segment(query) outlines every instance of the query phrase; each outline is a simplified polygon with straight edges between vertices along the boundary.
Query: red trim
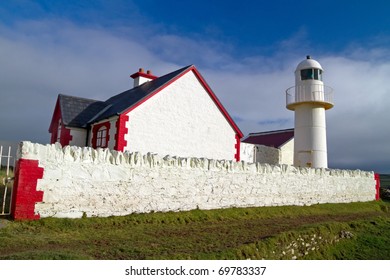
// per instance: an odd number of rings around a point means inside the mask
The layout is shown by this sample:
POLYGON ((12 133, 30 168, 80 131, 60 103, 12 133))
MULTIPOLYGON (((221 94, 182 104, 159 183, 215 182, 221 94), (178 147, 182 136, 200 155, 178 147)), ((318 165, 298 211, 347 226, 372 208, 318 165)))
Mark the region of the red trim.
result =
POLYGON ((73 139, 73 136, 70 134, 71 130, 65 127, 66 126, 62 124, 60 140, 61 145, 64 146, 69 145, 71 140, 73 139))
POLYGON ((106 145, 105 146, 101 146, 101 148, 107 148, 109 143, 110 135, 109 136, 110 126, 110 121, 107 121, 102 123, 96 124, 94 124, 92 128, 92 138, 91 140, 92 146, 95 150, 97 147, 97 134, 100 128, 101 128, 104 126, 106 127, 107 131, 106 145))
POLYGON ((55 108, 53 114, 51 122, 49 129, 49 133, 51 133, 51 142, 49 143, 53 144, 56 142, 57 138, 58 126, 58 122, 61 117, 61 112, 59 104, 59 97, 58 97, 55 108))
POLYGON ((380 200, 380 175, 376 173, 375 172, 374 176, 376 183, 376 193, 375 198, 376 200, 380 200))
POLYGON ((57 123, 58 123, 58 119, 59 119, 61 115, 59 103, 59 98, 58 96, 56 103, 52 118, 49 128, 49 132, 52 133, 54 128, 53 126, 57 123))
POLYGON ((42 179, 44 169, 38 166, 38 160, 18 159, 16 166, 15 179, 13 189, 12 205, 11 214, 14 220, 33 220, 40 219, 40 215, 35 213, 35 203, 43 201, 43 191, 37 191, 37 183, 38 179, 42 179))
MULTIPOLYGON (((57 142, 58 134, 57 136, 58 131, 58 128, 59 120, 63 118, 60 117, 62 116, 59 101, 59 96, 57 100, 57 101, 49 129, 49 133, 51 133, 51 139, 50 143, 53 144, 57 142)), ((74 138, 71 134, 71 130, 70 129, 65 127, 65 126, 62 121, 60 140, 60 144, 63 146, 69 145, 71 140, 74 138)))
POLYGON ((158 77, 151 74, 149 74, 142 72, 137 72, 135 73, 129 76, 134 79, 141 76, 142 77, 154 80, 154 79, 158 78, 158 77))
POLYGON ((123 152, 125 147, 127 146, 127 141, 125 140, 125 136, 128 132, 128 128, 126 126, 127 121, 129 120, 129 116, 125 114, 123 114, 119 116, 116 123, 116 130, 117 132, 115 136, 116 143, 114 148, 115 150, 123 152))
POLYGON ((236 153, 234 157, 237 162, 241 161, 240 160, 240 138, 241 138, 237 133, 235 137, 236 141, 235 148, 236 149, 236 153))
POLYGON ((179 75, 172 79, 167 83, 158 89, 148 96, 132 106, 122 113, 122 114, 126 114, 130 112, 161 91, 165 88, 170 85, 190 71, 193 71, 195 75, 210 96, 221 112, 225 117, 236 133, 241 139, 243 136, 243 134, 221 103, 198 71, 195 67, 196 66, 192 66, 187 69, 187 70, 183 72, 179 75))

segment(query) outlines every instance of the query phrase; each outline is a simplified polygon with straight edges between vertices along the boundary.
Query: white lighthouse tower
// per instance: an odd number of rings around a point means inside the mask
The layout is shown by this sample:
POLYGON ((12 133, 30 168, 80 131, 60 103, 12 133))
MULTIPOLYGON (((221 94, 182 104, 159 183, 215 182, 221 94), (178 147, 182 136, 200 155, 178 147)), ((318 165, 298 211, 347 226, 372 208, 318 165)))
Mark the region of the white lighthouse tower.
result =
POLYGON ((295 112, 294 145, 294 166, 320 168, 328 168, 327 154, 326 127, 325 110, 333 108, 333 90, 323 84, 322 78, 323 70, 320 64, 307 55, 306 59, 299 63, 295 71, 295 86, 286 90, 286 108, 295 112))

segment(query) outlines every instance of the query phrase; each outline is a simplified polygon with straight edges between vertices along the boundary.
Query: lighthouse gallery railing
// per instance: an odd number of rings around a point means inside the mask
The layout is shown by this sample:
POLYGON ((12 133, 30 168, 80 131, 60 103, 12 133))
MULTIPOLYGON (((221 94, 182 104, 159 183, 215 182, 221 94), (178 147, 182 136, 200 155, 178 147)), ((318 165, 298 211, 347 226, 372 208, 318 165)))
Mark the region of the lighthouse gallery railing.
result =
POLYGON ((334 104, 333 97, 333 90, 331 87, 320 84, 312 84, 308 85, 304 85, 296 86, 291 87, 286 90, 286 105, 288 109, 292 108, 296 104, 306 102, 316 102, 320 103, 324 105, 326 109, 332 108, 334 104))

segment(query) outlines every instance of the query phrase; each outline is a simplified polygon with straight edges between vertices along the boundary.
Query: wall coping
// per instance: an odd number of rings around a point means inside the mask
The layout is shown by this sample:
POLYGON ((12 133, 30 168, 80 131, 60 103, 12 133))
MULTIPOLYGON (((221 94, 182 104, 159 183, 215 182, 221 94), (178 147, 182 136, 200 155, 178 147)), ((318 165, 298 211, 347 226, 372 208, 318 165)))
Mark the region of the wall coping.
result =
POLYGON ((273 165, 258 163, 249 163, 242 161, 238 162, 230 160, 219 160, 203 158, 170 156, 172 155, 161 156, 153 153, 148 153, 144 155, 138 152, 118 152, 120 151, 99 148, 68 146, 63 147, 58 143, 44 145, 27 141, 22 141, 19 145, 16 158, 30 159, 48 163, 55 163, 59 161, 70 163, 87 163, 117 165, 124 165, 133 168, 141 167, 144 168, 175 168, 198 169, 206 171, 222 171, 230 173, 254 173, 263 174, 263 173, 308 175, 346 177, 374 177, 374 171, 371 171, 319 168, 295 167, 291 165, 273 165))

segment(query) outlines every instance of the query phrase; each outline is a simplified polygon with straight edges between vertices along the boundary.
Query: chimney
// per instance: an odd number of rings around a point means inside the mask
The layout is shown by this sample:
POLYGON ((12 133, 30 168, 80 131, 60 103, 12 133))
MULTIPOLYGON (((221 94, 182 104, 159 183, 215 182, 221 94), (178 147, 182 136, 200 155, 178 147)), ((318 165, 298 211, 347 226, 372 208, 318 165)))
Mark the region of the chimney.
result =
POLYGON ((146 82, 153 80, 157 78, 158 77, 151 74, 153 73, 149 70, 145 73, 142 67, 141 69, 140 67, 139 71, 131 75, 130 77, 134 79, 134 86, 132 87, 136 87, 141 85, 146 82))

